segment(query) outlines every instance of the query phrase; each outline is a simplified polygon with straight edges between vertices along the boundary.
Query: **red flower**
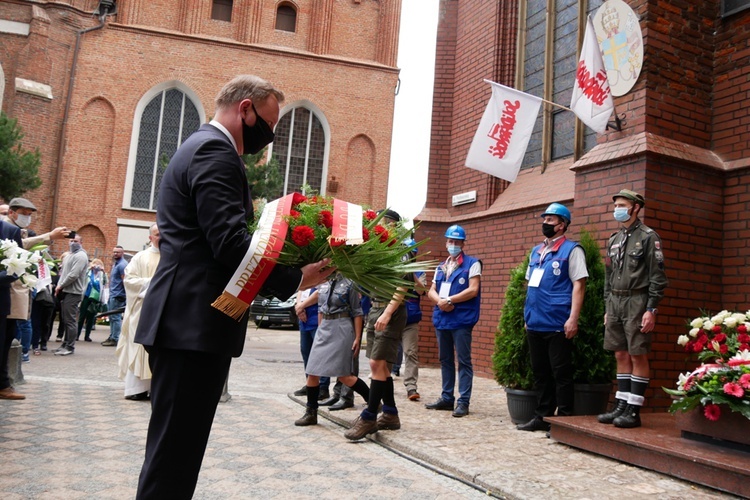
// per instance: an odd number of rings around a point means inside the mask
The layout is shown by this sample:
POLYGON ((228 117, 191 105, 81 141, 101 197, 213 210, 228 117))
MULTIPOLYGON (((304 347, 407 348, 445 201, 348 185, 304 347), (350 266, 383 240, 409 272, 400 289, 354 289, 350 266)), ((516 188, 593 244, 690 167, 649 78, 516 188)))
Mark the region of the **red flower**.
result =
POLYGON ((381 242, 384 243, 388 240, 389 236, 388 231, 386 228, 381 225, 377 225, 374 229, 375 233, 378 235, 381 242))
POLYGON ((370 234, 368 229, 364 227, 362 229, 362 236, 364 241, 369 241, 370 237, 370 234))
POLYGON ((712 332, 716 334, 722 333, 721 332, 721 326, 719 325, 714 325, 712 329, 712 332))
POLYGON ((294 228, 291 235, 292 241, 298 246, 303 247, 309 245, 313 241, 315 237, 313 229, 308 226, 302 225, 294 228))
POLYGON ((705 345, 700 342, 696 342, 694 346, 693 347, 693 351, 696 352, 700 352, 703 350, 704 346, 705 345))
POLYGON ((746 373, 741 376, 739 380, 739 384, 744 388, 746 389, 750 389, 750 373, 746 373))
POLYGON ((726 341, 726 336, 724 333, 720 333, 716 335, 715 336, 712 340, 721 343, 726 341))
POLYGON ((308 200, 307 199, 304 195, 296 192, 294 193, 293 194, 293 198, 292 202, 293 206, 295 206, 308 200))
POLYGON ((726 354, 728 351, 728 346, 725 344, 721 344, 719 350, 720 353, 722 354, 726 354))
POLYGON ((364 218, 368 220, 373 220, 377 217, 377 213, 375 211, 367 209, 364 213, 364 218))
POLYGON ((724 393, 737 397, 742 397, 744 394, 744 390, 739 384, 735 383, 726 383, 723 387, 724 393))
POLYGON ((737 327, 737 332, 740 334, 747 334, 747 328, 745 324, 742 324, 737 327))
POLYGON ((749 350, 750 352, 750 344, 746 343, 744 343, 740 345, 738 350, 740 351, 749 350))
POLYGON ((296 219, 297 218, 301 215, 300 212, 297 211, 292 209, 291 211, 290 209, 290 214, 289 214, 291 217, 296 219))
POLYGON ((737 338, 738 342, 745 344, 746 344, 750 343, 750 335, 749 335, 745 333, 740 333, 737 338))
POLYGON ((708 419, 712 421, 717 421, 721 415, 721 411, 718 405, 712 404, 707 404, 704 409, 704 416, 708 419))
POLYGON ((333 217, 331 212, 327 210, 324 210, 319 213, 319 223, 328 228, 332 228, 333 222, 333 217))

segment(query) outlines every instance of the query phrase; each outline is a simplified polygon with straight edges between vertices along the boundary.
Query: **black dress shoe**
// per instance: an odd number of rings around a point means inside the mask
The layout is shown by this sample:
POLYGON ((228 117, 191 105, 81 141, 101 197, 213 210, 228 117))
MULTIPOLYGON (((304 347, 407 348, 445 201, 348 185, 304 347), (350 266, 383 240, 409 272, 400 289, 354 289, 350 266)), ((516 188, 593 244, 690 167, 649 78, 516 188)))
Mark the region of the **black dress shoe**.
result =
POLYGON ((449 411, 453 411, 454 407, 453 403, 448 402, 441 398, 433 403, 429 403, 424 406, 428 409, 439 410, 449 411))
POLYGON ((535 417, 527 423, 517 425, 517 430, 526 431, 550 431, 550 424, 545 422, 541 417, 535 417))
POLYGON ((127 400, 136 401, 142 401, 149 400, 150 398, 148 391, 144 392, 127 396, 125 396, 126 401, 127 400))
POLYGON ((328 390, 329 389, 320 389, 318 400, 320 401, 322 400, 326 400, 330 398, 330 394, 328 390))
POLYGON ((335 395, 325 400, 319 400, 319 403, 318 401, 319 406, 330 406, 338 402, 339 400, 339 395, 335 395))
POLYGON ((307 394, 307 386, 303 386, 303 387, 293 392, 293 395, 296 396, 306 396, 307 394))
POLYGON ((469 414, 469 410, 468 405, 461 403, 459 403, 453 412, 452 416, 458 418, 466 416, 469 414))
POLYGON ((354 406, 352 401, 346 400, 342 398, 341 398, 334 404, 330 406, 329 410, 332 411, 342 410, 347 408, 351 408, 354 406))

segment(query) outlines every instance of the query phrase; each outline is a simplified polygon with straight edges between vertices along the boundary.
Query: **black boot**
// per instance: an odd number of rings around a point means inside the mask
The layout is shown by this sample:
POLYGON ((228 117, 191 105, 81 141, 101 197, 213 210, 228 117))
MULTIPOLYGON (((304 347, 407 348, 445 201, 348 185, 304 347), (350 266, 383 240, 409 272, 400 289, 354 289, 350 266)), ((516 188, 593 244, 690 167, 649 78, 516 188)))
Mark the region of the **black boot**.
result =
POLYGON ((639 414, 641 406, 628 404, 622 413, 622 415, 614 419, 613 423, 615 427, 622 428, 635 428, 641 426, 641 420, 639 414))
POLYGON ((295 426, 308 426, 317 424, 317 409, 314 409, 307 407, 304 415, 299 419, 295 421, 295 426))
POLYGON ((612 424, 615 418, 621 416, 627 405, 627 401, 620 399, 616 399, 615 405, 612 410, 607 413, 601 414, 597 416, 598 422, 605 424, 612 424))

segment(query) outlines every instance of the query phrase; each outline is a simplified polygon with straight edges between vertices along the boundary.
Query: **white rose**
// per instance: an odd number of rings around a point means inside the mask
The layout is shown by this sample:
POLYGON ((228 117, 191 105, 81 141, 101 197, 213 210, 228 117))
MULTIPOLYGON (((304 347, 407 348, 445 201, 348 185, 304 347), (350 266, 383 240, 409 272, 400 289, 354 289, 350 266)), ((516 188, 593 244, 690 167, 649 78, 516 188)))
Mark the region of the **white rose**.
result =
POLYGON ((733 313, 731 317, 736 319, 738 323, 743 323, 747 321, 747 318, 745 314, 741 313, 733 313))
POLYGON ((704 320, 704 319, 699 317, 694 319, 690 322, 690 326, 694 328, 698 328, 702 327, 705 321, 704 320))
POLYGON ((707 320, 709 321, 705 321, 703 325, 703 329, 711 331, 710 330, 713 328, 714 324, 711 320, 707 320))
POLYGON ((719 325, 723 323, 724 318, 725 317, 721 315, 717 315, 713 317, 709 320, 715 325, 719 325))
POLYGON ((686 335, 680 335, 678 338, 677 342, 679 345, 684 347, 689 341, 689 337, 686 335))
POLYGON ((694 328, 690 330, 689 335, 694 338, 697 337, 698 333, 700 332, 700 328, 694 328))
POLYGON ((736 318, 730 317, 726 317, 723 322, 723 324, 729 328, 733 328, 737 326, 738 322, 736 318))

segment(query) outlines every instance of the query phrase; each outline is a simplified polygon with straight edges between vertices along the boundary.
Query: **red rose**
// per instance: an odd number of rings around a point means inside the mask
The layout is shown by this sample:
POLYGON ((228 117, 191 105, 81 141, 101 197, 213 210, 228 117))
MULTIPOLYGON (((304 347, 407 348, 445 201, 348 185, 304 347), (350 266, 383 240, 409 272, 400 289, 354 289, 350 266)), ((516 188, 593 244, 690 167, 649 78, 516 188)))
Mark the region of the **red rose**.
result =
POLYGON ((742 324, 737 327, 737 332, 741 334, 746 334, 747 332, 747 328, 745 324, 742 324))
POLYGON ((703 350, 704 346, 702 343, 698 342, 697 341, 693 347, 694 352, 699 352, 703 350))
POLYGON ((331 212, 327 210, 324 210, 319 213, 319 223, 328 228, 332 228, 333 222, 333 217, 331 212))
POLYGON ((721 344, 719 350, 720 353, 722 354, 726 354, 728 351, 728 346, 725 344, 721 344))
POLYGON ((364 213, 364 218, 368 220, 373 220, 377 217, 377 213, 375 211, 367 209, 364 213))
POLYGON ((302 247, 307 246, 313 241, 315 237, 313 229, 308 226, 302 225, 294 228, 291 237, 293 242, 298 246, 302 247))
POLYGON ((290 213, 289 215, 293 218, 297 218, 301 215, 300 212, 297 211, 292 209, 291 211, 290 209, 290 213))
POLYGON ((388 231, 384 226, 378 225, 374 228, 375 233, 378 235, 381 242, 384 243, 388 240, 389 236, 388 231))
POLYGON ((362 229, 362 236, 364 241, 369 241, 370 237, 370 234, 368 229, 364 227, 362 229))
POLYGON ((746 333, 741 333, 743 334, 739 334, 737 338, 738 342, 745 344, 750 343, 750 335, 749 335, 746 333))
POLYGON ((704 409, 704 414, 706 418, 712 421, 717 421, 721 415, 721 411, 718 405, 712 404, 707 404, 704 409))
POLYGON ((739 351, 749 350, 750 352, 750 344, 746 343, 744 343, 739 346, 739 351))
POLYGON ((721 343, 726 341, 726 335, 722 333, 719 333, 711 340, 721 343))
POLYGON ((720 325, 714 325, 712 329, 712 332, 716 334, 721 333, 722 330, 720 325))
POLYGON ((293 197, 292 204, 296 206, 297 205, 306 201, 307 201, 307 198, 303 195, 299 193, 295 192, 294 194, 293 192, 293 197))

